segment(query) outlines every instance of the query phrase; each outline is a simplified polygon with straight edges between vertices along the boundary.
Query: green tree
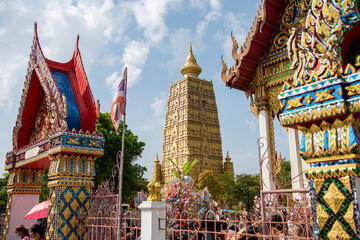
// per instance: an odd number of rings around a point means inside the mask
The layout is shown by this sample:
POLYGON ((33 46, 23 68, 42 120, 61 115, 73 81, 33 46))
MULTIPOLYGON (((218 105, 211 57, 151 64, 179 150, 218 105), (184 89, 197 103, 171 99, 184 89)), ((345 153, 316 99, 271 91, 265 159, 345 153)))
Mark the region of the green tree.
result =
MULTIPOLYGON (((134 162, 141 156, 144 149, 145 143, 138 140, 138 136, 134 135, 126 126, 125 141, 124 163, 122 192, 123 202, 127 202, 133 198, 136 193, 142 190, 147 190, 148 181, 143 176, 147 169, 134 162)), ((97 131, 102 133, 104 137, 104 155, 98 158, 95 162, 96 175, 94 179, 95 187, 107 180, 111 177, 113 168, 116 163, 116 156, 118 151, 121 150, 122 144, 122 122, 120 122, 118 134, 116 133, 112 123, 111 118, 109 113, 100 113, 97 125, 97 131)))
POLYGON ((291 179, 292 181, 291 172, 291 165, 290 161, 286 160, 286 158, 282 158, 281 161, 281 170, 280 174, 277 175, 277 178, 280 185, 280 188, 291 189, 292 187, 291 179))
POLYGON ((0 193, 0 211, 5 211, 6 207, 7 199, 7 189, 8 191, 7 184, 9 176, 9 173, 3 173, 2 178, 0 178, 0 184, 1 188, 0 193))
POLYGON ((48 186, 49 180, 48 173, 48 169, 46 169, 43 173, 42 175, 43 183, 41 187, 40 201, 40 202, 45 201, 48 199, 49 195, 49 190, 48 186))
POLYGON ((222 194, 221 195, 221 199, 226 203, 229 208, 231 208, 231 206, 236 204, 236 206, 238 202, 234 199, 235 186, 235 182, 234 177, 231 176, 225 173, 226 174, 219 174, 217 179, 223 190, 222 194))
POLYGON ((254 201, 255 196, 260 196, 260 178, 259 174, 238 174, 240 175, 236 175, 235 180, 234 188, 233 197, 237 202, 241 201, 243 203, 243 207, 244 207, 248 210, 252 209, 254 201))
POLYGON ((219 182, 214 176, 213 172, 209 170, 205 170, 199 175, 197 187, 200 189, 207 187, 212 197, 216 202, 220 202, 220 201, 222 198, 224 191, 221 184, 219 182))

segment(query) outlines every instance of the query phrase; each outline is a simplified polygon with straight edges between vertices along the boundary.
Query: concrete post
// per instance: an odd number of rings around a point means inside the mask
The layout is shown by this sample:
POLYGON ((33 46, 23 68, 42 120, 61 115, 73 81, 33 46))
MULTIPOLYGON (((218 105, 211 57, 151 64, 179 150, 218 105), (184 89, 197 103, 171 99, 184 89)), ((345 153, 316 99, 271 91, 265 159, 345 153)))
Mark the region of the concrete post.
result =
POLYGON ((259 113, 259 123, 260 137, 265 146, 260 149, 260 156, 263 161, 262 166, 263 191, 264 190, 268 190, 277 188, 275 183, 270 175, 271 171, 271 157, 270 140, 269 123, 268 114, 267 110, 261 110, 259 113))
MULTIPOLYGON (((291 170, 291 175, 292 179, 299 175, 301 173, 305 170, 302 163, 303 161, 301 157, 300 158, 299 149, 300 145, 299 144, 299 134, 298 130, 290 128, 288 129, 289 145, 290 156, 291 170)), ((295 189, 303 189, 304 187, 305 176, 304 173, 297 178, 295 180, 292 184, 292 188, 295 189)))
POLYGON ((159 218, 165 219, 166 217, 166 213, 165 202, 159 201, 143 201, 139 207, 141 210, 141 240, 165 240, 166 233, 165 230, 160 230, 160 223, 159 218))

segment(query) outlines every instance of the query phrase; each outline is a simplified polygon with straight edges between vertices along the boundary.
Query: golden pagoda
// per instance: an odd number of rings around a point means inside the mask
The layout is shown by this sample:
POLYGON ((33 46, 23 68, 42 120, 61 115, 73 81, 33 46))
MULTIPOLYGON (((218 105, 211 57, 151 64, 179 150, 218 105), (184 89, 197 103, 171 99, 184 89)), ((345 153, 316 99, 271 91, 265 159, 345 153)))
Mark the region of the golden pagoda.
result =
MULTIPOLYGON (((180 71, 183 76, 179 81, 171 83, 164 128, 163 147, 161 178, 163 182, 167 183, 175 178, 173 171, 175 167, 170 159, 174 162, 181 168, 187 162, 197 159, 198 161, 190 172, 190 176, 197 182, 199 174, 206 170, 212 170, 215 175, 224 173, 224 168, 222 156, 222 143, 219 124, 218 113, 212 81, 203 80, 198 77, 202 70, 198 64, 192 51, 192 47, 190 44, 190 51, 184 65, 180 71)), ((234 173, 233 164, 226 164, 226 173, 233 175, 234 173)), ((159 163, 155 162, 153 171, 160 171, 158 167, 154 167, 159 163)), ((153 176, 158 176, 158 174, 153 172, 153 176)))

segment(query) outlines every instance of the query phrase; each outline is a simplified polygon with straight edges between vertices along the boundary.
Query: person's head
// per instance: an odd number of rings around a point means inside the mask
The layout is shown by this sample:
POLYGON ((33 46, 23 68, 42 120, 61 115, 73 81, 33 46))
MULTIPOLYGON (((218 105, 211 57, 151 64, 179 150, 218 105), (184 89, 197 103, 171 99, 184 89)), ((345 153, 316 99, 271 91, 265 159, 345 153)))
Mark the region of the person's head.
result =
POLYGON ((35 239, 36 240, 41 239, 39 238, 44 237, 45 233, 45 232, 44 228, 37 224, 34 224, 30 229, 30 237, 35 239))
POLYGON ((272 215, 271 218, 271 230, 272 234, 282 233, 284 229, 283 228, 283 223, 284 219, 283 221, 282 215, 281 217, 280 215, 276 213, 277 214, 272 215))
POLYGON ((302 236, 304 231, 304 225, 300 224, 302 225, 296 225, 294 229, 294 236, 302 236))
POLYGON ((21 239, 25 237, 25 236, 29 236, 29 232, 27 228, 26 229, 24 225, 18 225, 15 229, 15 234, 17 238, 21 238, 21 239))

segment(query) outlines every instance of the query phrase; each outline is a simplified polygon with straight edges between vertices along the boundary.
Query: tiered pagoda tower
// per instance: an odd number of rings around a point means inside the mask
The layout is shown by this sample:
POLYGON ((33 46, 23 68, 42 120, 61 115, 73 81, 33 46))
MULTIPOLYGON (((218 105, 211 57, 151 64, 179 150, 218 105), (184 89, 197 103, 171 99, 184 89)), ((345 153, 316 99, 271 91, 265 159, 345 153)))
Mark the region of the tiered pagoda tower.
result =
MULTIPOLYGON (((191 177, 196 181, 200 173, 206 170, 212 170, 215 175, 224 173, 224 169, 222 155, 222 144, 218 114, 213 85, 211 81, 203 80, 198 77, 202 70, 197 63, 190 45, 190 51, 185 63, 180 71, 183 75, 183 78, 171 84, 170 89, 164 129, 163 148, 163 154, 161 174, 161 180, 167 183, 174 179, 173 170, 175 167, 170 159, 181 167, 188 161, 199 160, 193 168, 190 173, 191 177)), ((230 161, 226 166, 226 173, 233 175, 234 171, 233 165, 230 161)), ((154 164, 154 171, 153 176, 159 176, 159 160, 154 164)))

